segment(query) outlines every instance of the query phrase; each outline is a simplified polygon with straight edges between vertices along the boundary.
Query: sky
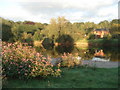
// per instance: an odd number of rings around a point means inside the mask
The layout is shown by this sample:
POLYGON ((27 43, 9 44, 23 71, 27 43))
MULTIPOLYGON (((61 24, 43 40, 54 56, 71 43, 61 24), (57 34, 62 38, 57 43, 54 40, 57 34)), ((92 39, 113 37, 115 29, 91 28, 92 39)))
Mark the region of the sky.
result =
POLYGON ((3 18, 15 21, 25 21, 25 20, 44 23, 49 23, 51 18, 56 18, 60 16, 63 16, 71 22, 89 22, 87 21, 98 23, 101 21, 106 20, 110 21, 113 19, 117 19, 118 17, 118 4, 119 0, 0 0, 0 17, 4 17, 3 18))

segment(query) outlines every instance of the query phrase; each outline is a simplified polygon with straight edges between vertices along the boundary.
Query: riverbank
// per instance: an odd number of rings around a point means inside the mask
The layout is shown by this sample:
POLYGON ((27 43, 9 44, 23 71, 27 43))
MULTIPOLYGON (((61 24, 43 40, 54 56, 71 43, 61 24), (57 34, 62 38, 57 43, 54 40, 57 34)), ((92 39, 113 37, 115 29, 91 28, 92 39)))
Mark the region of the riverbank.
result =
POLYGON ((75 45, 79 47, 82 47, 80 46, 84 47, 88 47, 89 45, 89 47, 94 46, 98 46, 96 47, 103 46, 117 46, 115 47, 120 46, 119 39, 109 39, 111 40, 105 39, 95 39, 91 40, 83 39, 81 40, 79 40, 75 42, 75 45))
MULTIPOLYGON (((67 46, 74 45, 80 47, 87 47, 90 46, 88 47, 93 46, 98 46, 96 47, 103 46, 120 46, 119 39, 109 39, 111 40, 105 39, 93 39, 89 40, 85 39, 80 39, 82 40, 79 40, 73 43, 69 42, 63 43, 59 43, 57 42, 53 43, 53 45, 58 46, 58 45, 67 46)), ((34 41, 34 46, 38 46, 36 47, 42 46, 43 48, 42 42, 43 44, 43 39, 42 41, 34 41)), ((44 44, 47 45, 51 45, 51 43, 47 43, 49 42, 45 43, 44 44)))

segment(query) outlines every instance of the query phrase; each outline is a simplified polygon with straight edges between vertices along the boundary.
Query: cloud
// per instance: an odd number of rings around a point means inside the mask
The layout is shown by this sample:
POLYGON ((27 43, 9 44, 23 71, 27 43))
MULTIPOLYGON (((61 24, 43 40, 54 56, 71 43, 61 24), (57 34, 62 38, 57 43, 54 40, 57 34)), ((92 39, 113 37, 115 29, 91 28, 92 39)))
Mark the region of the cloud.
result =
POLYGON ((118 0, 4 0, 4 2, 11 2, 9 3, 11 4, 5 5, 9 7, 4 7, 4 10, 0 16, 8 17, 9 18, 13 18, 17 20, 19 19, 25 20, 29 20, 41 22, 49 22, 50 18, 55 17, 55 18, 59 16, 64 16, 69 20, 72 22, 79 21, 89 21, 98 22, 104 19, 110 20, 116 18, 117 18, 118 13, 117 8, 118 8, 117 6, 118 0))
POLYGON ((95 10, 95 11, 103 7, 107 7, 112 5, 116 3, 117 0, 62 0, 64 1, 58 0, 41 0, 38 2, 33 2, 35 1, 31 2, 21 2, 19 3, 21 6, 22 7, 26 10, 32 13, 36 13, 34 14, 42 12, 43 13, 48 13, 46 14, 50 13, 53 13, 60 12, 64 10, 69 11, 67 10, 82 11, 88 11, 95 10))
POLYGON ((118 15, 119 20, 120 18, 120 2, 119 0, 118 7, 118 13, 119 11, 118 15))

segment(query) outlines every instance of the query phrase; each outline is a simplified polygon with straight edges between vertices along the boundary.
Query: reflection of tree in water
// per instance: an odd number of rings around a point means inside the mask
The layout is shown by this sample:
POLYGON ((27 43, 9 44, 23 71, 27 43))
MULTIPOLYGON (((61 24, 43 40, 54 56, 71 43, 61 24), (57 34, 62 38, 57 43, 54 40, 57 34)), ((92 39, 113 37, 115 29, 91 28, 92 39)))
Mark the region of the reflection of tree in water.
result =
POLYGON ((69 46, 62 46, 60 45, 55 48, 58 53, 62 53, 63 55, 64 51, 66 53, 71 53, 73 51, 74 47, 73 45, 69 46))
POLYGON ((52 50, 54 48, 54 44, 52 39, 48 38, 45 38, 42 43, 43 47, 48 50, 52 50))
POLYGON ((84 59, 88 60, 92 58, 94 54, 94 50, 92 49, 87 49, 87 50, 84 54, 84 59))
POLYGON ((73 51, 74 47, 73 43, 74 45, 74 39, 69 35, 64 34, 60 36, 56 39, 56 42, 58 42, 58 46, 55 48, 58 53, 65 53, 63 52, 67 53, 71 53, 73 51))
POLYGON ((119 59, 120 55, 120 48, 116 47, 105 47, 107 48, 103 48, 104 52, 108 59, 109 57, 111 61, 120 61, 119 59))
POLYGON ((105 47, 99 47, 97 48, 93 48, 89 49, 91 48, 87 49, 89 50, 84 56, 85 58, 89 58, 89 59, 93 57, 94 57, 95 54, 98 56, 101 56, 100 54, 102 53, 100 52, 104 52, 102 54, 104 53, 104 55, 102 55, 102 57, 107 58, 105 59, 109 59, 109 57, 111 61, 119 61, 118 58, 120 55, 118 53, 118 49, 117 49, 113 47, 107 47, 109 48, 105 47))

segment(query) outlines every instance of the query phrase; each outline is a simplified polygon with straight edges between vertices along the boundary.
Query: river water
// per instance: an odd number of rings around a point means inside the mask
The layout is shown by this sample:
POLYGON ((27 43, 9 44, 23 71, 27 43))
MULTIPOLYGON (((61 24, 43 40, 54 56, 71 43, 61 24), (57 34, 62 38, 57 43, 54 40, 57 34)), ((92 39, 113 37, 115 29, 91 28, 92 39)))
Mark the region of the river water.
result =
POLYGON ((107 60, 110 61, 120 61, 120 49, 117 47, 89 47, 85 48, 73 46, 72 45, 70 46, 58 46, 56 47, 52 46, 40 47, 36 47, 36 50, 44 55, 49 55, 54 58, 58 58, 64 53, 70 53, 74 55, 74 54, 78 53, 79 56, 84 60, 93 60, 97 58, 97 60, 101 60, 99 59, 103 60, 103 59, 107 61, 107 60))

